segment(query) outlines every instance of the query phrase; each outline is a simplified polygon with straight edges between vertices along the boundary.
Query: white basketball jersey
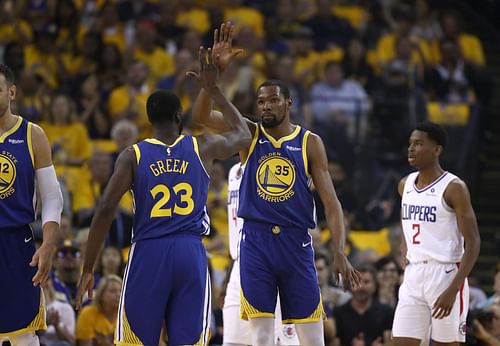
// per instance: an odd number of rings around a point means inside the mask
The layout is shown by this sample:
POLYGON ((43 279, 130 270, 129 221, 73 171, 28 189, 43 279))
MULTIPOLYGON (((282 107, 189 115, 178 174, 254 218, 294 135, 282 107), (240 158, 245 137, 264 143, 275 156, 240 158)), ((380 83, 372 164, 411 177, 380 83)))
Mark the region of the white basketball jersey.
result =
POLYGON ((236 260, 238 256, 238 245, 243 224, 243 219, 237 217, 237 214, 239 202, 239 191, 243 170, 241 163, 237 163, 230 169, 228 177, 228 189, 227 200, 229 239, 229 246, 230 254, 233 260, 236 260))
POLYGON ((433 183, 420 190, 416 187, 415 182, 418 176, 418 172, 414 172, 407 177, 402 195, 401 214, 402 225, 407 247, 407 258, 411 264, 429 260, 433 260, 445 263, 453 263, 460 262, 463 256, 464 246, 463 236, 459 230, 455 212, 446 203, 444 199, 444 193, 449 183, 459 178, 449 172, 445 172, 433 183))

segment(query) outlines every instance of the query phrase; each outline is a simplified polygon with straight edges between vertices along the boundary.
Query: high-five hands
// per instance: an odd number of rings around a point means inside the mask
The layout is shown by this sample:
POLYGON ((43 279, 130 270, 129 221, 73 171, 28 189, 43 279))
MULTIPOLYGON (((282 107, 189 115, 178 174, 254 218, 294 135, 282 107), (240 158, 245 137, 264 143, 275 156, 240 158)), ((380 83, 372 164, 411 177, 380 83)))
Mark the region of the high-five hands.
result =
POLYGON ((217 87, 217 83, 219 76, 219 71, 217 67, 217 63, 220 57, 214 55, 211 49, 206 50, 204 47, 200 47, 199 52, 199 57, 200 69, 199 73, 191 71, 187 72, 187 75, 196 78, 196 79, 204 89, 209 90, 213 88, 217 87))
POLYGON ((223 74, 227 67, 235 57, 242 53, 244 49, 233 49, 232 44, 233 37, 235 28, 233 24, 229 21, 221 24, 220 29, 214 29, 214 42, 212 48, 212 53, 214 57, 218 57, 217 64, 221 75, 223 74))

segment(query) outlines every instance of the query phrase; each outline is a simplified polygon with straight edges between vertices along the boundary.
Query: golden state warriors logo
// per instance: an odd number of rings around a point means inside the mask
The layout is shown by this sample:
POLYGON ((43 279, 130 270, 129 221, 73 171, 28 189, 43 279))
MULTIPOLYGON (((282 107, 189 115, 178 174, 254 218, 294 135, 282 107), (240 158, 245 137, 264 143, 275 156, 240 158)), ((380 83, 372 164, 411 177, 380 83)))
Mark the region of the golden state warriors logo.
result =
POLYGON ((4 199, 10 196, 14 191, 13 185, 16 177, 16 167, 12 159, 8 156, 0 152, 0 199, 4 199))
POLYGON ((259 159, 259 164, 256 176, 258 188, 258 195, 263 199, 270 202, 283 202, 290 198, 294 195, 293 187, 295 182, 296 174, 295 169, 292 163, 289 159, 282 157, 277 153, 271 153, 259 159))

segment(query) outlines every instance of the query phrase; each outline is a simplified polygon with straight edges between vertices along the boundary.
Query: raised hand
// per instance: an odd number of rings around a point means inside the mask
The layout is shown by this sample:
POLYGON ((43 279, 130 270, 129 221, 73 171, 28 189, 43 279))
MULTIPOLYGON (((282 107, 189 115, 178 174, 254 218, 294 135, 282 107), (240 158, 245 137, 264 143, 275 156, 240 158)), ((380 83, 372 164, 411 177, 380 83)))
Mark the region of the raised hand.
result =
POLYGON ((227 67, 236 56, 243 52, 243 49, 232 49, 232 41, 234 33, 234 25, 229 21, 226 23, 222 23, 219 29, 215 29, 214 34, 214 41, 212 49, 212 54, 214 58, 218 58, 217 63, 221 76, 227 67))
POLYGON ((219 57, 214 57, 210 48, 206 51, 204 47, 200 47, 199 54, 200 72, 198 73, 191 71, 187 72, 187 75, 196 78, 200 84, 205 90, 209 90, 217 86, 217 84, 219 73, 216 63, 219 57))

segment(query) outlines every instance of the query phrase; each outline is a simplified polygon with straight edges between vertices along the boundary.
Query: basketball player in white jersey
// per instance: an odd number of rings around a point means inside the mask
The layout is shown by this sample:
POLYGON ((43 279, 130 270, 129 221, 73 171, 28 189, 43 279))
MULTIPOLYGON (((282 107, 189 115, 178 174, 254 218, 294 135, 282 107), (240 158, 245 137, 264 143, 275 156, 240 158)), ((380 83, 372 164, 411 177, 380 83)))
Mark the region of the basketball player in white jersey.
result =
MULTIPOLYGON (((240 284, 239 263, 238 259, 239 251, 239 244, 243 220, 237 217, 238 204, 239 198, 239 189, 243 172, 241 163, 237 163, 230 169, 228 177, 228 199, 227 203, 228 213, 229 243, 231 257, 234 261, 226 291, 226 295, 224 299, 223 316, 224 333, 223 338, 223 346, 243 346, 252 344, 250 332, 250 327, 249 322, 240 318, 240 294, 241 288, 240 284)), ((291 346, 300 344, 293 324, 282 324, 281 319, 280 302, 278 296, 278 300, 275 315, 275 331, 276 345, 284 345, 291 346)))
POLYGON ((399 292, 399 301, 396 309, 392 331, 395 345, 417 346, 430 335, 435 345, 456 345, 460 342, 465 342, 465 324, 469 298, 468 292, 467 277, 474 265, 479 253, 480 239, 475 215, 471 205, 470 196, 465 183, 457 177, 441 168, 439 158, 447 142, 447 135, 443 128, 434 123, 421 123, 412 131, 409 141, 408 163, 419 170, 400 180, 398 189, 402 199, 401 217, 404 236, 402 243, 403 257, 406 261, 404 280, 399 292))

